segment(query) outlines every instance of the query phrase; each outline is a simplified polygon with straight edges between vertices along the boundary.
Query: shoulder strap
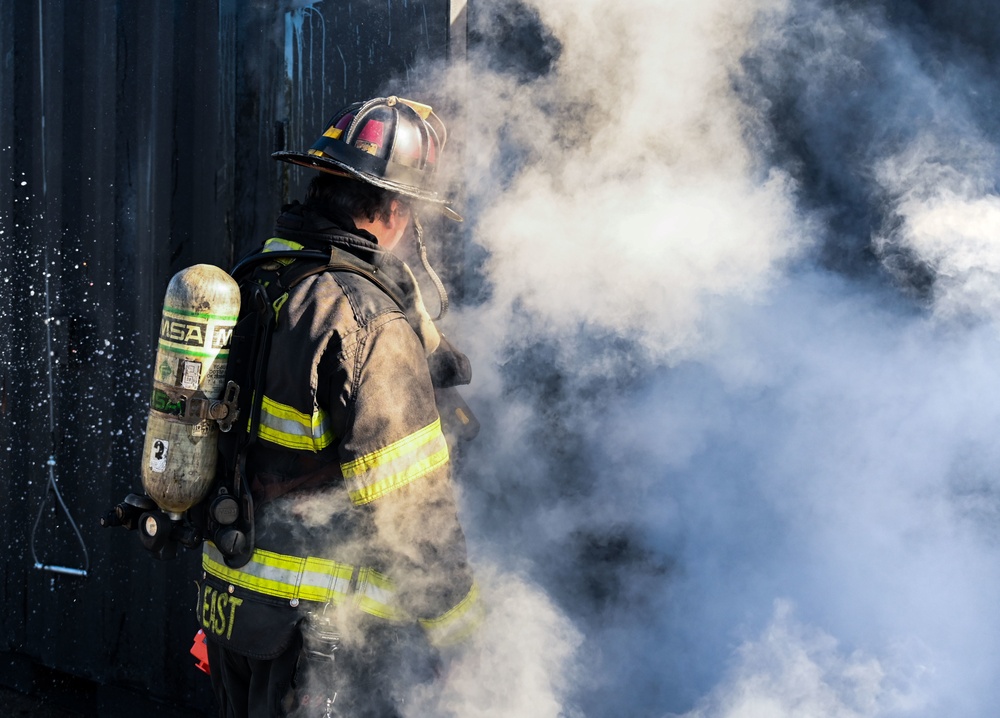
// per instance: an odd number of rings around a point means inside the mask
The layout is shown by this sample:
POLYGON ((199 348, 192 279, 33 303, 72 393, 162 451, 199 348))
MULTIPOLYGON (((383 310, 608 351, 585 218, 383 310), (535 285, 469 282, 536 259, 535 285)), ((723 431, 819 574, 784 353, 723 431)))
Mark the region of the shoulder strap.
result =
POLYGON ((283 259, 302 260, 300 265, 290 265, 285 272, 285 277, 281 283, 286 291, 290 289, 308 277, 325 271, 353 273, 364 277, 390 297, 399 308, 405 312, 405 297, 400 287, 385 275, 379 276, 378 268, 363 261, 348 252, 332 246, 329 253, 317 250, 291 250, 260 252, 249 256, 240 261, 230 273, 241 285, 246 274, 262 263, 283 259))

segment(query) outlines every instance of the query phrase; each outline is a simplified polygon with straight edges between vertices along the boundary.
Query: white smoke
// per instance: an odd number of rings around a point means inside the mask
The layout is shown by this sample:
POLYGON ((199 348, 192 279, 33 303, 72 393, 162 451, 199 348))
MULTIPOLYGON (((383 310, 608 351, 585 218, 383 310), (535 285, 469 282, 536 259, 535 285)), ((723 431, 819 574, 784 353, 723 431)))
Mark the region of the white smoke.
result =
MULTIPOLYGON (((466 178, 486 287, 482 303, 463 309, 447 332, 472 354, 477 375, 468 395, 485 426, 467 458, 467 522, 473 553, 485 564, 513 562, 530 582, 487 592, 503 616, 476 644, 490 669, 476 674, 462 658, 444 715, 595 716, 988 716, 996 710, 994 642, 1000 625, 989 599, 1000 587, 996 519, 1000 511, 997 391, 996 194, 997 139, 958 92, 941 91, 943 76, 974 85, 984 77, 957 65, 944 69, 931 27, 908 25, 878 8, 831 2, 717 2, 537 3, 534 9, 560 51, 546 73, 494 72, 478 57, 460 91, 470 164, 466 178), (910 297, 911 267, 926 267, 931 287, 926 309, 910 297), (843 248, 850 279, 813 260, 843 248), (858 265, 868 253, 907 291, 858 265)), ((476 27, 484 34, 515 6, 505 3, 476 27)))
POLYGON ((796 622, 791 606, 779 600, 776 604, 774 619, 758 639, 746 642, 737 649, 735 664, 729 672, 728 682, 715 689, 699 708, 685 714, 684 718, 859 718, 866 716, 903 714, 920 705, 920 697, 912 693, 912 684, 921 678, 924 667, 915 666, 912 673, 899 673, 895 666, 859 651, 844 655, 834 637, 796 622))
POLYGON ((752 298, 800 244, 786 176, 778 170, 759 178, 743 137, 742 106, 729 88, 729 73, 747 39, 746 25, 763 3, 638 3, 626 9, 599 2, 565 4, 541 3, 537 9, 563 47, 553 74, 527 86, 510 79, 478 74, 469 85, 469 142, 484 174, 498 163, 497 121, 531 157, 511 186, 498 195, 490 174, 476 182, 489 207, 478 219, 476 240, 490 251, 489 276, 495 297, 493 322, 508 323, 514 309, 529 316, 537 332, 573 332, 580 325, 633 335, 652 355, 662 357, 691 343, 703 318, 706 297, 735 295, 752 298))
POLYGON ((963 315, 992 318, 1000 315, 1000 199, 996 191, 997 148, 984 138, 972 136, 959 148, 942 146, 937 137, 920 138, 898 155, 889 158, 880 165, 879 179, 890 192, 898 197, 896 210, 902 221, 901 228, 879 240, 884 245, 899 243, 914 250, 918 257, 932 267, 936 278, 935 309, 944 316, 963 315))
MULTIPOLYGON (((692 663, 725 659, 727 638, 755 633, 776 598, 788 598, 807 620, 842 642, 848 655, 859 649, 879 661, 893 661, 893 670, 915 676, 913 690, 926 698, 894 713, 878 705, 858 715, 987 715, 996 695, 984 673, 997 625, 984 597, 997 587, 995 516, 998 500, 991 435, 1000 418, 995 407, 981 399, 1000 389, 989 359, 1000 347, 992 330, 953 333, 913 315, 872 307, 879 295, 845 294, 849 287, 814 276, 808 286, 792 282, 767 307, 742 311, 725 347, 715 356, 677 368, 652 385, 647 404, 624 406, 610 418, 615 463, 630 475, 650 478, 631 489, 644 495, 643 508, 631 514, 652 545, 670 546, 685 569, 663 586, 659 608, 676 616, 658 627, 662 654, 685 650, 692 663), (916 647, 908 655, 892 651, 898 644, 916 647)), ((710 678, 680 664, 680 675, 665 678, 683 692, 685 680, 710 678)))
POLYGON ((508 570, 493 570, 481 563, 478 567, 477 579, 490 608, 487 618, 473 639, 450 661, 444 680, 425 695, 416 695, 405 711, 407 716, 462 716, 466 718, 503 718, 507 716, 551 716, 568 715, 563 706, 569 693, 573 674, 573 655, 581 641, 578 631, 539 589, 508 570))

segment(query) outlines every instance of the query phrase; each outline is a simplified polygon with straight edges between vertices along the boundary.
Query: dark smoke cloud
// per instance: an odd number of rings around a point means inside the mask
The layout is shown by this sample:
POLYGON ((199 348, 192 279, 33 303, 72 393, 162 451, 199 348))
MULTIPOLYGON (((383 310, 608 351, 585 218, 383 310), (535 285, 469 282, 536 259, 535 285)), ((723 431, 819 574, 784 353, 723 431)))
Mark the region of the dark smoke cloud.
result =
POLYGON ((994 110, 999 93, 992 75, 990 32, 996 38, 996 22, 976 23, 987 11, 985 6, 971 4, 961 24, 955 11, 908 3, 800 3, 794 4, 779 25, 760 21, 761 41, 743 60, 743 91, 764 116, 771 144, 761 148, 769 161, 779 164, 798 179, 803 202, 821 212, 827 222, 820 253, 825 266, 857 274, 880 268, 901 286, 936 304, 938 310, 977 313, 994 299, 976 295, 982 272, 992 275, 996 261, 981 240, 997 222, 992 212, 999 168, 995 140, 1000 129, 994 110))
POLYGON ((760 2, 508 3, 478 16, 479 46, 470 69, 444 81, 455 87, 469 159, 464 171, 483 287, 445 330, 463 338, 478 370, 470 396, 485 429, 466 455, 462 489, 471 545, 496 610, 476 645, 459 658, 437 714, 497 716, 988 716, 995 711, 998 563, 997 394, 998 227, 996 85, 990 78, 999 12, 981 2, 941 9, 928 3, 760 2), (531 49, 519 61, 489 54, 526 45, 531 49))

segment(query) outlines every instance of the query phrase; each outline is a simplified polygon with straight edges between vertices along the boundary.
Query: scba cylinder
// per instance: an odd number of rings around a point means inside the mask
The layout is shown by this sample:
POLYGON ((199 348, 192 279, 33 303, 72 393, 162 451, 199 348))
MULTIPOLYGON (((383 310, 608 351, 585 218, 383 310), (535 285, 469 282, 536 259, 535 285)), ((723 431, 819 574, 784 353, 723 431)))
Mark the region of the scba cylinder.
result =
POLYGON ((160 508, 174 519, 203 499, 211 486, 214 476, 218 435, 218 408, 223 397, 230 339, 240 310, 240 290, 235 280, 219 267, 201 264, 181 270, 170 281, 165 296, 155 363, 153 387, 142 459, 142 480, 145 491, 160 508))

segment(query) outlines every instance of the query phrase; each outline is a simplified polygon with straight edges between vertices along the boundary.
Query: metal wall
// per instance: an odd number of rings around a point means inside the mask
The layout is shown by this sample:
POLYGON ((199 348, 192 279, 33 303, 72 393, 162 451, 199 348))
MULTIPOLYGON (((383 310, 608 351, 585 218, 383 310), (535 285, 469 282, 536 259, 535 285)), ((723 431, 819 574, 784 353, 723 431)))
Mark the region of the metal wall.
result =
POLYGON ((138 469, 155 336, 165 285, 174 271, 206 261, 225 266, 264 237, 280 204, 301 190, 302 171, 276 164, 268 156, 276 147, 306 147, 336 106, 392 87, 402 94, 420 86, 425 60, 443 61, 463 39, 449 24, 459 8, 446 1, 280 3, 276 0, 86 0, 0 0, 0 337, 0 604, 0 682, 26 690, 62 676, 83 697, 76 709, 98 715, 118 715, 132 705, 162 716, 187 705, 197 714, 209 711, 208 685, 187 654, 196 626, 193 615, 198 556, 189 552, 170 562, 155 562, 141 549, 134 534, 99 528, 99 517, 128 492, 139 489, 138 469))

